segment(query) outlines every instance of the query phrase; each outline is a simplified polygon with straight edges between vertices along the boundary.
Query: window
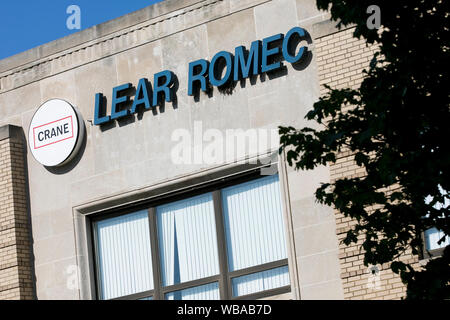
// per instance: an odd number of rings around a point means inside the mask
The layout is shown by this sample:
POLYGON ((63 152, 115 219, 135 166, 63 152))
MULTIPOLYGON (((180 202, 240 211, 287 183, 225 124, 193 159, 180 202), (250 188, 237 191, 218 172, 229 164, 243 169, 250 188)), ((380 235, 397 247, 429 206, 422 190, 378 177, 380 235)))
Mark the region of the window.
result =
MULTIPOLYGON (((218 249, 215 222, 215 217, 212 194, 208 193, 196 197, 157 207, 156 212, 161 269, 161 281, 164 288, 171 287, 176 290, 179 284, 186 283, 219 275, 218 249)), ((209 284, 200 285, 186 289, 170 292, 164 295, 168 299, 180 299, 184 298, 195 299, 219 298, 219 290, 217 282, 209 284)))
POLYGON ((278 176, 269 176, 269 177, 222 189, 223 216, 224 215, 228 262, 229 271, 232 277, 232 289, 233 296, 238 296, 250 294, 263 290, 268 290, 289 285, 288 267, 276 268, 264 272, 252 273, 258 269, 251 269, 256 266, 269 264, 275 261, 281 261, 287 257, 279 187, 278 176), (234 278, 233 274, 240 275, 239 271, 244 271, 243 276, 234 278))
POLYGON ((442 255, 443 251, 446 246, 450 245, 450 238, 447 236, 444 241, 438 244, 439 240, 444 236, 444 232, 436 228, 432 228, 424 231, 424 258, 428 258, 431 256, 438 256, 442 255))
POLYGON ((139 292, 153 290, 154 286, 152 274, 152 261, 148 223, 148 215, 146 211, 142 211, 106 220, 100 221, 96 224, 97 245, 98 255, 99 281, 101 285, 101 299, 110 299, 133 294, 139 292))
POLYGON ((193 193, 178 195, 141 206, 140 210, 135 209, 103 215, 93 219, 94 246, 97 283, 97 295, 99 299, 177 300, 216 299, 252 299, 289 292, 290 284, 279 181, 278 175, 266 176, 252 175, 225 182, 221 185, 208 186, 193 193))
MULTIPOLYGON (((424 242, 422 256, 422 258, 428 258, 432 257, 441 256, 446 246, 450 245, 450 237, 448 236, 439 244, 438 242, 444 237, 445 233, 435 227, 433 227, 425 231, 422 235, 424 242)), ((438 210, 445 209, 450 205, 450 200, 448 197, 448 192, 438 185, 439 191, 444 197, 444 202, 436 202, 433 207, 438 210)), ((433 200, 433 196, 429 196, 425 198, 425 203, 428 204, 433 200)), ((429 217, 428 213, 425 218, 429 217)), ((444 218, 444 215, 441 217, 444 218)))

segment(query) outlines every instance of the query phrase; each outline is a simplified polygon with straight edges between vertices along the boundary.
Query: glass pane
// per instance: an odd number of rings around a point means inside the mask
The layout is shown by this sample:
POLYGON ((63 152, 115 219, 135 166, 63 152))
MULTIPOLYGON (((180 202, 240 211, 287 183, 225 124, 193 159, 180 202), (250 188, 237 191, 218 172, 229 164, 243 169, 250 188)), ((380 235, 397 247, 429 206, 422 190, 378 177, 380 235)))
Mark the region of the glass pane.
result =
POLYGON ((145 297, 147 298, 142 298, 138 300, 144 301, 148 301, 153 300, 153 297, 145 297))
POLYGON ((278 175, 273 175, 260 179, 223 189, 222 193, 228 257, 229 267, 230 271, 233 271, 287 258, 283 217, 278 175))
POLYGON ((157 208, 157 213, 158 231, 161 260, 161 269, 163 285, 166 286, 199 279, 219 274, 219 271, 216 232, 214 210, 212 194, 203 195, 164 205, 157 208))
POLYGON ((148 217, 147 211, 141 211, 135 213, 100 221, 95 224, 97 234, 98 258, 101 294, 101 299, 110 299, 154 289, 153 281, 151 251, 148 217))
POLYGON ((164 296, 166 300, 220 300, 219 286, 217 282, 213 283, 196 287, 186 289, 169 293, 164 296))
POLYGON ((450 238, 447 236, 444 241, 440 244, 438 244, 438 241, 444 236, 444 232, 439 230, 435 228, 432 228, 426 231, 425 232, 425 236, 426 246, 427 250, 433 250, 446 247, 448 245, 450 245, 450 238))
POLYGON ((257 273, 247 275, 235 278, 232 279, 232 284, 233 296, 242 296, 277 288, 289 285, 290 283, 288 266, 284 266, 282 267, 273 269, 257 273))

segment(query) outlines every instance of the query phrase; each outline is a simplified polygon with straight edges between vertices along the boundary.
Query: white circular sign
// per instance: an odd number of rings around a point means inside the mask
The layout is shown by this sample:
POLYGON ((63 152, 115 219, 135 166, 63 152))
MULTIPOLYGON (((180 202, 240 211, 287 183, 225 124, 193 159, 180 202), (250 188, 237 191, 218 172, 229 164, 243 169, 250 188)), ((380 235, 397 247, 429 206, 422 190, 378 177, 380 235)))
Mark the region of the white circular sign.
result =
POLYGON ((48 101, 38 108, 33 117, 30 125, 28 138, 29 146, 34 157, 38 162, 45 166, 51 167, 64 165, 74 157, 80 148, 84 135, 84 123, 81 116, 78 111, 67 102, 59 99, 54 99, 48 101))

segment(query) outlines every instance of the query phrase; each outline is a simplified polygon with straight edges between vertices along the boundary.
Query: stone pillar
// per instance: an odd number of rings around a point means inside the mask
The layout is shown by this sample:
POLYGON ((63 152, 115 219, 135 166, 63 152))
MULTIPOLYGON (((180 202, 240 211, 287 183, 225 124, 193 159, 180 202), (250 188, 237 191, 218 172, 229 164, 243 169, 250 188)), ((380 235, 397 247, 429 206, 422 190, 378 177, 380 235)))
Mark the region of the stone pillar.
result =
POLYGON ((32 261, 31 230, 30 220, 28 212, 28 188, 25 155, 27 150, 22 128, 10 125, 0 127, 0 300, 35 299, 32 261))

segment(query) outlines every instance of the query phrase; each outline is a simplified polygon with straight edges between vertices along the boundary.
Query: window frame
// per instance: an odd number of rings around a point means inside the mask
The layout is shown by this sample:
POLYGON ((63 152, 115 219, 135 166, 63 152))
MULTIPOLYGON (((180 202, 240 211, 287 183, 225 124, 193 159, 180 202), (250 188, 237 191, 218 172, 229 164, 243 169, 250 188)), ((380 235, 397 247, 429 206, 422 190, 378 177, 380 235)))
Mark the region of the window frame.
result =
POLYGON ((421 234, 422 244, 422 250, 418 252, 420 252, 421 253, 420 260, 424 260, 429 259, 440 257, 442 256, 444 251, 446 247, 437 248, 437 249, 428 250, 427 247, 425 232, 424 230, 421 234))
MULTIPOLYGON (((93 264, 95 289, 94 295, 96 299, 101 299, 101 290, 99 261, 96 222, 133 213, 147 209, 150 235, 154 289, 125 296, 117 297, 110 300, 134 300, 151 297, 155 300, 165 300, 165 294, 217 282, 219 289, 219 296, 221 300, 247 300, 260 299, 290 292, 291 284, 278 288, 266 290, 243 296, 233 296, 232 287, 232 280, 238 277, 282 267, 288 266, 288 258, 230 272, 228 266, 228 261, 226 237, 224 225, 224 214, 222 198, 222 189, 254 180, 261 179, 267 175, 261 175, 262 166, 238 174, 209 182, 197 188, 191 187, 179 192, 170 193, 152 200, 144 201, 136 205, 128 205, 98 213, 89 218, 89 224, 92 235, 90 244, 93 264), (208 277, 163 287, 162 281, 160 252, 156 212, 156 208, 161 205, 185 199, 207 193, 212 193, 219 263, 219 274, 208 277)), ((279 174, 278 170, 273 174, 279 174)))

